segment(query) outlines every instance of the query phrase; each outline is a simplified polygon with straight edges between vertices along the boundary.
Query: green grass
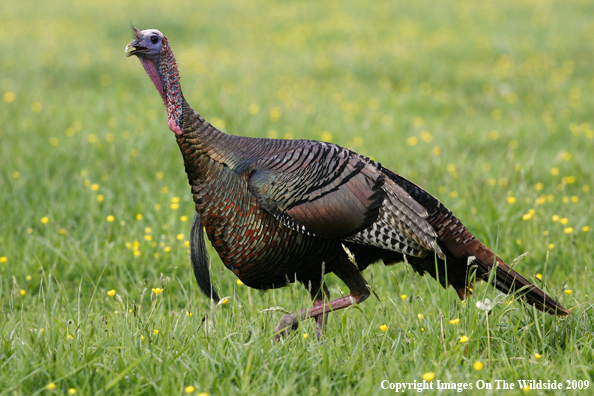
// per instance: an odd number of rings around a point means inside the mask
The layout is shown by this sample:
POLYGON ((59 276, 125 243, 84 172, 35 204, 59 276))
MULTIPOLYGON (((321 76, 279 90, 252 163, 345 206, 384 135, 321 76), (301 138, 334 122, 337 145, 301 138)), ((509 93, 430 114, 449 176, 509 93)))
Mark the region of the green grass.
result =
MULTIPOLYGON (((592 296, 593 233, 594 141, 592 53, 594 3, 589 1, 381 2, 250 1, 242 2, 128 2, 24 2, 8 1, 0 15, 1 56, 0 115, 0 394, 28 395, 43 394, 118 395, 182 394, 190 384, 195 395, 393 394, 380 383, 421 381, 424 373, 433 372, 437 381, 474 384, 465 394, 499 394, 475 389, 476 381, 557 380, 594 380, 592 296), (313 321, 306 321, 294 335, 275 345, 270 339, 283 312, 263 310, 278 306, 290 311, 309 306, 307 294, 300 285, 262 293, 239 285, 211 249, 214 281, 229 303, 213 307, 195 286, 186 244, 194 208, 176 141, 167 127, 162 101, 137 60, 124 58, 124 46, 131 41, 130 21, 141 28, 158 28, 168 36, 178 59, 186 99, 205 117, 228 132, 248 136, 327 139, 367 155, 431 191, 467 225, 473 233, 508 262, 525 252, 531 253, 515 267, 559 299, 573 314, 565 320, 545 315, 480 284, 467 304, 460 304, 453 290, 444 291, 432 278, 416 276, 408 266, 372 266, 364 274, 378 295, 357 307, 331 315, 324 342, 316 341, 313 321), (488 318, 475 304, 487 298, 498 303, 488 318), (159 287, 166 290, 157 296, 150 289, 159 287)), ((347 288, 333 276, 327 276, 332 295, 337 296, 347 288)))

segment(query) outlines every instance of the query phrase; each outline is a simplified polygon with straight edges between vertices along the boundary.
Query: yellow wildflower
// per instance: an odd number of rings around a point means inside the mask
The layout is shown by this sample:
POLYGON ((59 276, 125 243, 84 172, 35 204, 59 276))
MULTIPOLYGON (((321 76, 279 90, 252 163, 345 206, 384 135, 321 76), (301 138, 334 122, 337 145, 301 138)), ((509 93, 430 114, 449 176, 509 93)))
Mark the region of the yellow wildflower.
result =
POLYGON ((237 279, 236 282, 237 285, 240 286, 245 284, 239 279, 237 279))
POLYGON ((164 291, 164 289, 158 288, 152 288, 152 291, 157 295, 158 295, 164 291))
POLYGON ((116 218, 112 215, 108 215, 106 219, 109 222, 113 222, 115 219, 116 218))
POLYGON ((460 340, 461 343, 466 343, 469 339, 469 337, 468 337, 464 335, 464 336, 461 337, 460 340))
POLYGON ((386 332, 388 328, 389 327, 385 324, 384 324, 380 326, 380 330, 384 332, 386 332))
POLYGON ((542 356, 540 354, 536 353, 534 353, 534 355, 536 359, 540 359, 542 356))
POLYGON ((182 240, 184 239, 184 234, 181 233, 177 235, 176 238, 181 241, 182 240))
POLYGON ((512 196, 511 196, 507 198, 507 202, 511 204, 515 203, 516 202, 516 198, 512 196))
POLYGON ((26 293, 27 292, 23 289, 21 289, 20 292, 21 296, 24 296, 26 293))
POLYGON ((433 140, 433 136, 428 132, 425 130, 424 130, 420 132, 420 134, 421 138, 424 142, 429 143, 433 140))
POLYGON ((114 289, 113 289, 107 292, 108 297, 109 296, 112 297, 116 294, 116 290, 114 289))
POLYGON ((195 391, 195 387, 190 385, 190 386, 185 387, 185 393, 193 393, 195 391))
POLYGON ((308 335, 309 334, 305 333, 304 332, 303 337, 304 340, 307 339, 308 335))
POLYGON ((223 298, 220 302, 220 304, 225 304, 230 300, 228 299, 230 298, 227 297, 223 298))
POLYGON ((406 300, 407 296, 406 294, 403 294, 399 297, 403 300, 406 300))
POLYGON ((450 323, 453 325, 455 325, 459 323, 461 321, 459 320, 461 319, 458 318, 450 320, 450 323))
POLYGON ((158 335, 159 334, 159 330, 155 329, 154 332, 155 335, 158 335))
POLYGON ((582 226, 582 231, 584 232, 588 232, 590 228, 588 227, 590 226, 584 226, 583 228, 582 226))
POLYGON ((9 103, 13 102, 16 98, 16 94, 12 91, 8 91, 4 93, 3 97, 6 102, 9 103))
POLYGON ((564 290, 565 294, 569 295, 573 292, 572 291, 571 289, 566 289, 568 290, 564 290))
POLYGON ((187 311, 186 314, 189 319, 193 314, 192 313, 192 312, 187 311))
POLYGON ((537 279, 542 280, 542 274, 538 273, 534 276, 537 278, 537 279))
POLYGON ((45 216, 41 218, 41 223, 43 224, 47 224, 49 221, 49 217, 45 216))
POLYGON ((0 263, 3 263, 8 261, 7 257, 3 256, 1 257, 0 258, 0 263))
POLYGON ((568 227, 564 229, 564 233, 569 234, 573 232, 573 228, 572 227, 568 227))
POLYGON ((57 386, 54 382, 50 382, 47 386, 46 384, 46 389, 51 390, 53 390, 57 388, 57 386))
POLYGON ((478 371, 482 370, 483 366, 483 363, 479 361, 476 361, 474 364, 474 369, 478 371))
POLYGON ((435 376, 435 373, 433 372, 427 372, 422 375, 422 379, 425 381, 432 381, 435 376))
POLYGON ((417 316, 419 320, 422 320, 424 316, 423 316, 420 312, 417 316))
POLYGON ((271 121, 277 121, 280 119, 281 115, 281 113, 280 108, 276 107, 273 107, 269 113, 269 117, 271 121))
POLYGON ((71 388, 68 390, 68 394, 72 395, 76 394, 76 390, 75 388, 71 388))

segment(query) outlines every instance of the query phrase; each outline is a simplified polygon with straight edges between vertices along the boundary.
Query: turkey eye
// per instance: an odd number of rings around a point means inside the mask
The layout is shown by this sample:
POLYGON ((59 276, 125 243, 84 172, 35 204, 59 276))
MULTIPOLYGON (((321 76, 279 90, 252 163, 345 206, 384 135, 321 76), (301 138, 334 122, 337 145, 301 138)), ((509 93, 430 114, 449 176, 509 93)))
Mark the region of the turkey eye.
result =
POLYGON ((150 39, 153 44, 156 44, 158 41, 158 37, 156 36, 152 36, 150 39))

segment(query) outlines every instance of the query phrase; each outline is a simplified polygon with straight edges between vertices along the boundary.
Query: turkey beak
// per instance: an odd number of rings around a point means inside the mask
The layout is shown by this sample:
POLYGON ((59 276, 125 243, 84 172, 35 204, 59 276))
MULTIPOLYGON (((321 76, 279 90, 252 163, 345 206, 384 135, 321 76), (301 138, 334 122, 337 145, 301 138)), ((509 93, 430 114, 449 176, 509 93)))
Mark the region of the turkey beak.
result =
POLYGON ((134 27, 135 35, 135 39, 125 47, 126 57, 129 57, 136 54, 138 52, 147 48, 143 47, 142 47, 138 45, 141 41, 143 37, 141 31, 136 27, 134 27))
POLYGON ((129 57, 133 55, 135 50, 136 50, 135 45, 135 44, 137 41, 138 40, 134 40, 134 41, 128 44, 125 48, 126 57, 129 57))

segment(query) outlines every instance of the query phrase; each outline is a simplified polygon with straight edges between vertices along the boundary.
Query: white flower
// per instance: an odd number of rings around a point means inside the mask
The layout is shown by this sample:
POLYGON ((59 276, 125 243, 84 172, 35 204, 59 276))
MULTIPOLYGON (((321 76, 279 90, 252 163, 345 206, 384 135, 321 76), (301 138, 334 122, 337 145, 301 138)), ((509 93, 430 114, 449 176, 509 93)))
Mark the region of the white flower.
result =
POLYGON ((476 307, 481 310, 488 311, 492 310, 496 303, 491 301, 491 300, 487 298, 483 301, 477 301, 476 303, 476 307))

